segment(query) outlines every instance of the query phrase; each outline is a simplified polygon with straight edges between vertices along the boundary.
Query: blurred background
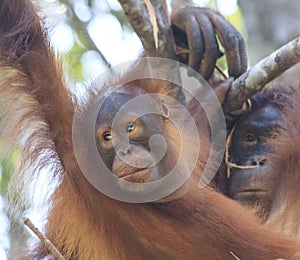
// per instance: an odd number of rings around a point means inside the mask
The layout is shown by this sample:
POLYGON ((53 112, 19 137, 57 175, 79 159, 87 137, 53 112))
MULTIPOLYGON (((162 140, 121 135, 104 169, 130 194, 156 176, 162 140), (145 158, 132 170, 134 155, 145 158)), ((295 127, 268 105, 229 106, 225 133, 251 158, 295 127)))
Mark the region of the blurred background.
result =
MULTIPOLYGON (((63 60, 64 71, 75 92, 84 90, 84 86, 97 77, 108 67, 136 58, 141 52, 142 46, 140 40, 132 30, 117 0, 35 0, 36 4, 40 7, 40 15, 46 19, 46 26, 49 32, 49 39, 58 56, 63 60)), ((256 0, 249 1, 245 0, 168 0, 169 8, 171 10, 182 4, 189 3, 194 3, 200 6, 210 7, 224 15, 243 35, 247 43, 250 66, 292 39, 300 35, 300 6, 298 0, 266 0, 262 1, 256 0)), ((18 151, 15 150, 0 162, 0 259, 15 259, 14 253, 8 254, 10 248, 17 252, 23 244, 23 227, 16 225, 11 225, 11 218, 5 209, 5 200, 4 196, 10 176, 18 160, 18 151), (10 229, 10 225, 15 227, 10 229)), ((0 139, 0 154, 1 152, 1 145, 6 141, 0 139)))

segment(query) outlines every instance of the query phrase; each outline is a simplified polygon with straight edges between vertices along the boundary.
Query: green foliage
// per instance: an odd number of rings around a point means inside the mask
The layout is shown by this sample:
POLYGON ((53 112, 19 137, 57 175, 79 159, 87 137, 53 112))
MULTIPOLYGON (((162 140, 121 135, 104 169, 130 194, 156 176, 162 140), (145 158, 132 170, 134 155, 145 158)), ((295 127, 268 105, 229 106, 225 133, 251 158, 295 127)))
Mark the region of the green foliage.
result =
POLYGON ((75 41, 75 42, 71 50, 64 55, 64 69, 67 73, 70 77, 71 76, 74 81, 82 81, 84 78, 83 70, 83 66, 81 62, 80 61, 82 56, 87 50, 84 46, 75 41))
POLYGON ((2 160, 0 162, 0 193, 3 194, 7 191, 7 187, 11 174, 15 168, 19 160, 19 157, 20 155, 18 150, 15 150, 10 153, 2 160))
POLYGON ((218 6, 217 0, 209 0, 208 2, 208 6, 213 9, 216 10, 217 10, 217 6, 218 6))
POLYGON ((132 32, 133 28, 132 27, 128 21, 123 11, 124 10, 118 11, 116 11, 111 9, 110 12, 112 15, 116 17, 122 26, 123 27, 125 27, 131 30, 132 32))
POLYGON ((240 8, 238 8, 236 12, 228 16, 225 16, 228 21, 232 23, 235 28, 242 34, 245 39, 246 35, 246 30, 244 22, 243 15, 240 8))

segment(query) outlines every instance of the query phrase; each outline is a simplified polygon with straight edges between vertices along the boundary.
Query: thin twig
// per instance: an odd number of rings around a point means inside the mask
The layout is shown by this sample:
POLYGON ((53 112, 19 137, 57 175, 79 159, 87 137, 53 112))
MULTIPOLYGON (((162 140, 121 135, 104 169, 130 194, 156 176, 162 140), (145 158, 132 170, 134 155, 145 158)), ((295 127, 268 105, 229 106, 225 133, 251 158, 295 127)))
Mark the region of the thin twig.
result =
POLYGON ((218 73, 224 78, 222 79, 228 79, 228 78, 225 74, 221 69, 222 68, 220 68, 216 65, 215 64, 215 68, 218 73))
POLYGON ((228 253, 232 256, 233 256, 234 259, 239 260, 241 259, 239 258, 231 251, 228 253))
POLYGON ((32 230, 35 235, 39 238, 49 251, 55 258, 55 259, 60 260, 65 260, 65 259, 55 246, 51 243, 51 241, 44 236, 33 224, 28 218, 24 218, 23 221, 24 224, 32 230))

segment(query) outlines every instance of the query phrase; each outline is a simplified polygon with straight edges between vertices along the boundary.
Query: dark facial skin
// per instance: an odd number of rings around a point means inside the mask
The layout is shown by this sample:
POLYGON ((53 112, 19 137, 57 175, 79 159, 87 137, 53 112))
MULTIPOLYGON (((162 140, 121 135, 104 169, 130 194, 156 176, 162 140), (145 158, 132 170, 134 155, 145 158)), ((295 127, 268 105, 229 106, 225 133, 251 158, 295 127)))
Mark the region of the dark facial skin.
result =
MULTIPOLYGON (((166 135, 165 119, 163 115, 155 114, 146 114, 142 116, 138 115, 137 111, 126 110, 126 115, 116 122, 116 127, 112 130, 112 123, 117 113, 124 104, 135 97, 146 93, 136 88, 135 91, 122 87, 108 96, 101 107, 97 119, 96 132, 96 136, 98 147, 98 151, 106 166, 121 180, 138 183, 147 183, 158 179, 168 173, 168 170, 173 164, 167 153, 162 159, 156 158, 156 151, 162 150, 164 143, 160 142, 152 142, 152 152, 149 144, 150 140, 153 135, 158 135, 166 137, 168 149, 170 149, 166 135)), ((161 104, 153 98, 152 103, 160 109, 161 104)))
POLYGON ((230 162, 242 166, 255 166, 255 168, 245 169, 231 168, 229 182, 229 193, 232 198, 241 202, 242 204, 250 206, 257 205, 261 206, 267 212, 271 202, 271 190, 273 186, 274 179, 273 170, 269 165, 268 156, 272 152, 272 148, 267 144, 267 139, 271 138, 275 138, 280 126, 280 116, 282 113, 279 107, 273 103, 267 103, 260 108, 251 111, 242 118, 240 120, 237 124, 232 136, 229 154, 230 162))

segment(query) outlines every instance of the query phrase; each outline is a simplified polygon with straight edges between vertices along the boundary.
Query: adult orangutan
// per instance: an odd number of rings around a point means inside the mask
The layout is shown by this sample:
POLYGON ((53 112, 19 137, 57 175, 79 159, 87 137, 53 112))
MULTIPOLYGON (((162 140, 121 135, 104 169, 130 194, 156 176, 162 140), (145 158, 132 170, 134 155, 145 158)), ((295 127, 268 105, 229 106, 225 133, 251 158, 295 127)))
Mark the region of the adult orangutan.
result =
POLYGON ((229 192, 231 197, 239 201, 243 204, 251 204, 256 207, 259 203, 264 205, 262 214, 269 212, 271 205, 272 198, 271 190, 267 187, 271 187, 273 182, 277 178, 269 164, 269 154, 273 152, 268 141, 278 135, 283 122, 282 117, 285 100, 282 95, 283 89, 267 89, 254 95, 249 102, 249 109, 246 113, 237 123, 229 136, 229 180, 229 192))
POLYGON ((299 159, 297 134, 299 130, 298 117, 299 106, 298 103, 300 98, 298 89, 299 83, 299 64, 293 67, 273 82, 262 92, 255 95, 251 98, 251 107, 247 113, 238 121, 230 137, 229 162, 232 167, 230 170, 229 185, 229 193, 231 197, 239 201, 246 206, 254 207, 262 221, 272 226, 274 229, 283 231, 288 234, 295 236, 299 236, 299 208, 297 200, 298 189, 297 185, 298 181, 298 163, 299 159))
MULTIPOLYGON (((233 259, 234 255, 242 259, 266 259, 291 258, 300 250, 300 246, 294 241, 259 225, 246 209, 209 188, 198 189, 198 180, 205 161, 205 153, 200 155, 195 168, 186 185, 178 189, 183 191, 164 203, 128 203, 111 198, 100 192, 88 181, 79 167, 73 150, 72 125, 75 107, 80 110, 79 100, 70 94, 54 58, 31 1, 27 0, 3 0, 0 4, 0 45, 1 79, 0 83, 1 103, 4 119, 4 136, 15 142, 26 140, 22 155, 22 163, 18 172, 14 175, 12 186, 25 189, 39 172, 40 168, 47 167, 54 175, 46 181, 53 182, 57 176, 60 180, 54 192, 50 197, 50 205, 45 228, 45 233, 66 259, 233 259)), ((115 179, 120 181, 124 178, 143 189, 147 183, 151 183, 164 173, 159 168, 145 166, 145 157, 137 156, 142 161, 136 161, 131 157, 123 163, 116 156, 130 156, 138 148, 138 155, 144 153, 150 161, 157 158, 148 150, 151 143, 150 135, 154 133, 165 136, 166 144, 171 144, 171 151, 176 156, 178 141, 175 128, 168 120, 175 110, 170 104, 154 95, 147 102, 160 112, 148 117, 136 116, 137 110, 127 110, 128 117, 121 118, 115 128, 111 119, 121 103, 148 94, 158 94, 170 97, 176 94, 168 82, 157 80, 142 79, 122 84, 119 89, 102 88, 104 101, 96 113, 97 121, 92 133, 100 155, 106 165, 116 175, 115 179), (110 142, 116 142, 118 148, 116 153, 112 152, 110 142), (128 147, 119 142, 124 136, 129 140, 128 147), (114 106, 110 108, 104 103, 115 100, 114 106)), ((40 259, 50 254, 41 244, 28 253, 28 258, 40 259)), ((202 15, 202 9, 197 9, 199 13, 193 10, 192 15, 202 15)), ((105 168, 99 168, 97 174, 101 175, 105 168)), ((139 70, 134 68, 124 76, 139 70)), ((86 115, 87 108, 82 108, 82 113, 86 115)), ((90 96, 95 97, 94 91, 90 96)))

